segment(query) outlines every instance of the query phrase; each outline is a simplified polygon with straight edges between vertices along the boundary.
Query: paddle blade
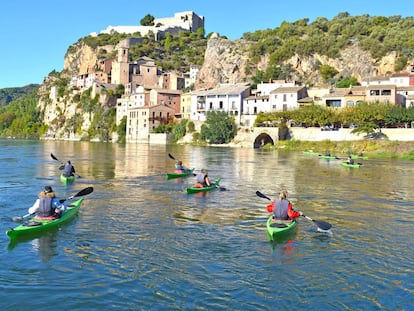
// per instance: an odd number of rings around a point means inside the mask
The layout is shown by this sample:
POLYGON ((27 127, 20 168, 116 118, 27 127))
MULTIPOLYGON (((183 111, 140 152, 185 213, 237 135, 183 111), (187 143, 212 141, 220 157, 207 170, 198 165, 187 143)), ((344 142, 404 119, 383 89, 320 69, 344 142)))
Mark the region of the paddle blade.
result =
POLYGON ((330 230, 332 226, 330 223, 322 221, 318 221, 311 218, 303 214, 302 215, 302 216, 309 220, 310 220, 315 223, 318 227, 320 229, 324 231, 330 230))
POLYGON ((88 187, 86 188, 85 188, 80 191, 74 195, 67 198, 68 199, 62 199, 58 201, 61 203, 62 203, 66 201, 67 200, 73 199, 74 197, 78 197, 82 196, 87 195, 93 192, 93 187, 88 187))
POLYGON ((169 153, 168 155, 171 159, 176 160, 174 156, 173 155, 169 153))
POLYGON ((323 221, 320 221, 312 220, 317 224, 318 228, 319 228, 325 231, 330 230, 332 226, 331 224, 323 221))
POLYGON ((270 198, 263 194, 259 191, 256 191, 256 195, 262 198, 269 199, 267 200, 272 200, 270 198))
POLYGON ((50 155, 52 159, 53 159, 60 162, 53 154, 52 152, 50 155))
POLYGON ((93 192, 94 188, 93 190, 93 187, 87 187, 80 191, 72 197, 77 197, 87 195, 93 192))
POLYGON ((19 217, 13 217, 12 220, 14 222, 20 222, 24 220, 26 218, 32 215, 33 214, 26 214, 26 215, 19 217))
POLYGON ((60 165, 62 166, 59 166, 59 170, 63 170, 64 169, 64 165, 60 165))

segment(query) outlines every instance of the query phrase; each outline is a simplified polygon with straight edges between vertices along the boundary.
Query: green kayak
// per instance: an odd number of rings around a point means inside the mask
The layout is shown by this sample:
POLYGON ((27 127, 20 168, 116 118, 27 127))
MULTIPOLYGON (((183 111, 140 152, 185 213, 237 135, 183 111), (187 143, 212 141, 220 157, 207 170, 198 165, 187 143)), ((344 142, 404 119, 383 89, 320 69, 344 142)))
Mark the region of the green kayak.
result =
POLYGON ((351 155, 351 158, 354 159, 368 159, 368 156, 361 156, 355 155, 351 155))
POLYGON ((187 177, 191 175, 193 175, 194 169, 194 168, 190 169, 190 170, 180 173, 175 172, 171 173, 167 173, 167 179, 171 179, 183 177, 187 177))
POLYGON ((337 157, 336 156, 332 156, 322 155, 319 154, 319 158, 326 159, 337 159, 337 157))
POLYGON ((74 182, 75 178, 75 176, 74 175, 67 177, 62 174, 60 176, 60 181, 64 184, 66 185, 74 182))
POLYGON ((274 221, 273 219, 273 215, 271 215, 268 219, 266 224, 267 230, 267 234, 270 241, 273 241, 287 233, 292 231, 296 226, 297 224, 297 220, 295 219, 291 221, 274 221))
POLYGON ((218 188, 221 178, 217 178, 212 182, 210 186, 206 187, 199 188, 197 187, 191 187, 187 188, 187 193, 189 194, 201 192, 205 192, 213 190, 218 188))
POLYGON ((314 150, 310 150, 306 151, 303 151, 303 154, 310 155, 320 155, 318 153, 313 151, 314 150))
POLYGON ((357 163, 351 164, 347 162, 342 162, 339 164, 345 167, 354 168, 361 168, 359 167, 363 164, 357 163))
POLYGON ((48 220, 36 219, 36 217, 30 218, 24 223, 18 226, 7 231, 6 232, 10 239, 13 239, 26 236, 37 233, 44 232, 50 229, 59 227, 62 224, 74 218, 78 211, 84 198, 80 198, 69 205, 60 218, 52 220, 48 220))

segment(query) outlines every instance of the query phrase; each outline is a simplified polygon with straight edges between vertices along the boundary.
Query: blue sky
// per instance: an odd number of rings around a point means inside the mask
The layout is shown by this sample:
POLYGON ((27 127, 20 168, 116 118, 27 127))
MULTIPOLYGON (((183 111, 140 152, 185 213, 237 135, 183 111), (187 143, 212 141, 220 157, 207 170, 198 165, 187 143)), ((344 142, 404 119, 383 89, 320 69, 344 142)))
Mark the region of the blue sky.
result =
POLYGON ((367 14, 371 16, 386 16, 399 15, 403 17, 414 16, 414 0, 301 0, 289 1, 267 0, 246 1, 234 0, 212 0, 204 1, 186 0, 164 1, 159 0, 147 1, 119 0, 115 1, 77 0, 68 1, 54 0, 15 0, 2 3, 2 15, 0 19, 0 88, 23 86, 32 83, 42 83, 43 79, 53 70, 59 71, 63 70, 64 55, 70 45, 93 32, 99 32, 108 26, 129 25, 138 25, 141 18, 150 13, 156 18, 171 17, 176 12, 191 11, 204 16, 206 33, 217 32, 231 39, 238 39, 246 32, 278 27, 282 21, 292 22, 304 18, 309 18, 311 22, 318 17, 325 17, 330 20, 341 12, 347 12, 353 16, 367 14))

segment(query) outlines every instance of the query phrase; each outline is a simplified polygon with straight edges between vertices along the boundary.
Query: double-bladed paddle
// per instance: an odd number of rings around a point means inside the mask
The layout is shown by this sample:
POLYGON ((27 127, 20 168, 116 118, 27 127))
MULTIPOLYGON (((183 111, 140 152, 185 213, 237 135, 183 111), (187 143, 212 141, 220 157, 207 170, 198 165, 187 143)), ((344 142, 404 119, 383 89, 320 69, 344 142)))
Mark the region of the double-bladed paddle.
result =
MULTIPOLYGON (((76 197, 84 196, 89 194, 93 192, 93 187, 86 187, 74 195, 71 196, 65 199, 58 200, 60 201, 58 202, 62 203, 68 200, 70 200, 76 197)), ((30 213, 20 217, 14 217, 13 216, 12 221, 16 222, 20 222, 26 218, 33 215, 33 214, 30 214, 30 213)))
MULTIPOLYGON (((51 155, 51 158, 59 162, 60 162, 61 166, 60 165, 59 170, 63 170, 64 168, 64 163, 57 158, 53 153, 49 154, 51 155)), ((74 173, 77 178, 81 178, 81 176, 75 173, 74 173)))
MULTIPOLYGON (((315 220, 303 214, 302 215, 302 216, 311 221, 315 223, 320 230, 326 231, 330 229, 331 229, 332 225, 330 223, 322 221, 315 220)), ((259 191, 256 191, 256 195, 262 198, 263 198, 267 199, 271 201, 271 199, 270 198, 259 191)))

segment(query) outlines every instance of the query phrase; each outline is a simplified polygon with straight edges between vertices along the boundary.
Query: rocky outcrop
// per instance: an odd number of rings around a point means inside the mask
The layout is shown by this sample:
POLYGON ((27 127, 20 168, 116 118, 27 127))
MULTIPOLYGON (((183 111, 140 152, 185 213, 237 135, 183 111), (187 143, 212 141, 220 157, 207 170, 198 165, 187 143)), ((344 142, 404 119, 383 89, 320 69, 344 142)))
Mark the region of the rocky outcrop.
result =
MULTIPOLYGON (((384 75, 394 72, 394 67, 397 56, 395 52, 391 53, 379 60, 373 59, 368 51, 363 51, 357 43, 354 44, 340 52, 340 58, 332 59, 325 56, 316 54, 309 56, 303 57, 296 55, 285 62, 285 64, 290 64, 296 70, 293 79, 297 81, 302 81, 312 86, 320 86, 325 83, 319 73, 317 69, 321 64, 333 66, 338 72, 338 76, 347 77, 353 77, 357 78, 359 82, 366 80, 372 77, 384 75)), ((249 61, 249 42, 244 40, 238 40, 232 41, 227 39, 212 37, 208 42, 203 65, 199 73, 196 88, 213 87, 220 83, 232 83, 249 82, 255 74, 257 70, 266 70, 268 62, 268 57, 264 56, 259 63, 253 66, 249 61)))

